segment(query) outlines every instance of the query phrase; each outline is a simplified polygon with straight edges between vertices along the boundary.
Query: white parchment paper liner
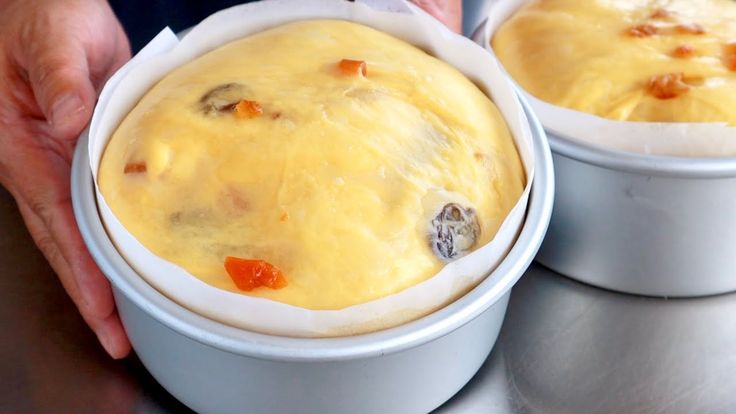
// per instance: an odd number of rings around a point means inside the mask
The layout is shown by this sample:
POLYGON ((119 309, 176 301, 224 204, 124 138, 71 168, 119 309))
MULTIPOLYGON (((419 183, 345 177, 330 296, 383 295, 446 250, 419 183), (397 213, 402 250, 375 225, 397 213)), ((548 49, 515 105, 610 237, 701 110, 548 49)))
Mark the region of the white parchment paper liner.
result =
POLYGON ((269 0, 235 7, 213 15, 197 26, 180 41, 168 28, 164 30, 114 76, 103 89, 90 126, 89 154, 96 187, 99 210, 109 235, 119 251, 133 268, 149 283, 174 301, 204 316, 236 327, 276 335, 310 337, 356 334, 394 326, 420 317, 450 302, 485 278, 505 256, 513 244, 524 220, 533 171, 534 159, 528 122, 509 82, 500 69, 485 51, 469 40, 452 33, 423 12, 400 1, 383 0, 372 5, 393 12, 377 11, 366 5, 332 0, 269 0), (494 240, 467 256, 445 266, 438 274, 426 281, 391 296, 336 311, 315 311, 217 289, 201 281, 178 266, 156 256, 137 241, 115 217, 97 187, 97 172, 102 154, 108 140, 124 117, 155 83, 173 69, 221 45, 257 32, 292 21, 316 18, 330 18, 354 21, 384 31, 418 46, 453 65, 478 84, 495 102, 505 118, 514 137, 524 165, 528 182, 522 197, 504 222, 494 240))
MULTIPOLYGON (((725 123, 667 123, 616 121, 554 105, 543 101, 524 91, 534 111, 547 131, 560 136, 604 147, 635 153, 688 157, 717 157, 736 156, 736 129, 725 123)), ((494 34, 501 24, 523 5, 532 0, 496 0, 489 6, 487 21, 475 39, 495 56, 491 42, 494 34)))

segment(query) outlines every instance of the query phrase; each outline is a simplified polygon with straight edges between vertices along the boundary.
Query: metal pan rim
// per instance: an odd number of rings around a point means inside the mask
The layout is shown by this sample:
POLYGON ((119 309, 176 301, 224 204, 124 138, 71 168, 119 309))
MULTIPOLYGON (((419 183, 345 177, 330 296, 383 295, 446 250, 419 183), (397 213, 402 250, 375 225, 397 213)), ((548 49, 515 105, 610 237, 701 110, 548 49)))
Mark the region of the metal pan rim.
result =
POLYGON ((553 152, 584 163, 609 169, 639 174, 672 177, 698 179, 725 178, 736 178, 736 157, 701 157, 693 158, 645 154, 641 154, 606 148, 582 142, 562 135, 552 131, 547 131, 549 143, 553 152))

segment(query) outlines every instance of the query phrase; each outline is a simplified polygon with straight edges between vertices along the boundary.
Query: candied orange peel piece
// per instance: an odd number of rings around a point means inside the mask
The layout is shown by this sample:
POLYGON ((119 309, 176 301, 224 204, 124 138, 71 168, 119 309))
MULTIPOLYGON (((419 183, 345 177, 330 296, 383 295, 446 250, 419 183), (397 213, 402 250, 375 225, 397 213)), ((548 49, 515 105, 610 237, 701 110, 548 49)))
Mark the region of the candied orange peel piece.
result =
POLYGON ((677 58, 684 59, 690 58, 696 56, 696 49, 691 45, 687 44, 683 44, 674 49, 672 53, 672 56, 677 58))
POLYGON ((658 8, 653 11, 650 15, 650 19, 655 19, 659 20, 666 19, 670 18, 673 14, 671 13, 665 9, 661 8, 658 8))
POLYGON ((683 82, 690 86, 700 86, 704 85, 706 81, 706 77, 705 76, 695 75, 685 75, 683 78, 683 82))
POLYGON ((234 113, 237 118, 246 119, 250 119, 258 117, 263 114, 263 108, 258 102, 249 100, 242 100, 236 104, 234 109, 234 113))
POLYGON ((637 25, 627 29, 626 33, 630 36, 640 38, 649 37, 654 35, 658 33, 658 28, 650 24, 640 24, 642 25, 637 25))
POLYGON ((367 76, 367 65, 365 61, 360 60, 342 59, 338 64, 338 68, 342 74, 352 76, 367 76))
POLYGON ((725 45, 723 49, 723 55, 722 59, 724 64, 728 69, 732 71, 736 71, 736 42, 732 42, 725 45))
POLYGON ((705 29, 702 25, 695 23, 688 23, 686 24, 679 24, 674 27, 675 32, 679 34, 684 34, 701 35, 706 33, 705 29))
POLYGON ((658 99, 664 100, 676 98, 686 93, 690 90, 690 86, 686 83, 683 73, 670 73, 666 74, 652 76, 649 80, 646 89, 648 93, 658 99))
POLYGON ((147 171, 147 166, 145 162, 130 162, 125 165, 124 170, 124 174, 137 174, 146 173, 147 171))
POLYGON ((237 288, 244 291, 251 291, 260 287, 265 287, 276 290, 286 287, 288 283, 281 270, 275 266, 265 261, 256 259, 245 259, 229 256, 225 260, 224 266, 237 288))

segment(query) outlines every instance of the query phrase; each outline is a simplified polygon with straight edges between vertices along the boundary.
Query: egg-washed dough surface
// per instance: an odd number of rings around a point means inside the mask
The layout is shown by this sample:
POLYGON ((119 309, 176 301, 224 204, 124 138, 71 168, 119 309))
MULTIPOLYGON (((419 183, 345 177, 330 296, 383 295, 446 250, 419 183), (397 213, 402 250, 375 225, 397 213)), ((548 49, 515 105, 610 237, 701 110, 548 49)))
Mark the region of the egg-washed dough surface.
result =
POLYGON ((383 297, 418 283, 436 274, 443 265, 428 244, 429 224, 446 203, 455 202, 476 209, 481 228, 477 248, 490 240, 523 191, 525 179, 516 149, 500 114, 488 98, 456 70, 409 45, 372 29, 341 21, 312 21, 288 24, 224 46, 170 73, 137 104, 112 137, 101 162, 98 184, 108 204, 125 227, 154 254, 179 265, 208 284, 239 293, 222 265, 226 256, 266 260, 283 270, 289 285, 279 291, 263 288, 243 293, 311 309, 338 309, 383 297), (204 114, 200 99, 215 87, 230 83, 245 85, 245 98, 260 103, 264 114, 249 120, 229 114, 204 114), (336 63, 345 58, 367 61, 368 76, 345 76, 336 71, 336 63), (145 163, 147 172, 124 174, 126 164, 145 163))
POLYGON ((728 45, 736 39, 736 3, 728 0, 534 0, 525 5, 497 30, 492 41, 495 53, 515 80, 531 94, 550 103, 616 120, 660 122, 726 122, 736 126, 736 76, 733 51, 728 45), (651 79, 682 74, 682 82, 676 82, 681 94, 664 100, 652 90, 651 79), (643 36, 631 35, 638 28, 645 28, 643 36), (649 27, 655 27, 654 33, 646 33, 649 27))

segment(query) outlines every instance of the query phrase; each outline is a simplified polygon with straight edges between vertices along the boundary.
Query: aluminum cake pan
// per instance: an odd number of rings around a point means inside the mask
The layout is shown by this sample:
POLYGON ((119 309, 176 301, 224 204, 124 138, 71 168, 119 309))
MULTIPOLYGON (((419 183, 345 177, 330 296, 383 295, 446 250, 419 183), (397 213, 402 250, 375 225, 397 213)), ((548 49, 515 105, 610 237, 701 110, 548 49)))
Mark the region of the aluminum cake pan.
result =
POLYGON ((535 152, 535 176, 525 222, 517 240, 505 259, 481 284, 455 302, 421 319, 393 328, 368 334, 346 337, 312 339, 271 336, 237 329, 203 317, 170 300, 145 282, 125 261, 108 238, 97 210, 84 136, 80 139, 72 167, 72 197, 76 219, 91 254, 113 286, 119 313, 138 355, 152 374, 168 391, 195 410, 207 412, 242 412, 367 413, 371 412, 396 413, 425 412, 432 410, 455 394, 476 372, 492 348, 501 326, 511 288, 529 266, 541 243, 551 215, 554 189, 551 155, 543 129, 522 99, 531 127, 535 152))

